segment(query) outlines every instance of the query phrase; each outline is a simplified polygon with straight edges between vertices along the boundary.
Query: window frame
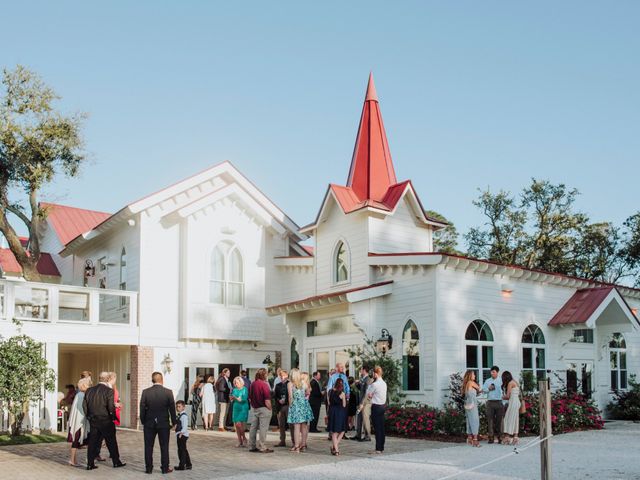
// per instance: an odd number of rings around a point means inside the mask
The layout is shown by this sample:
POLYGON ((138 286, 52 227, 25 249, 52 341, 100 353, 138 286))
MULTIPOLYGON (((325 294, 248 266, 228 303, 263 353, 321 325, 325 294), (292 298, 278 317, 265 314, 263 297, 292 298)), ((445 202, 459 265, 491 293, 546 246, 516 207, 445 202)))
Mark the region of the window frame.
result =
POLYGON ((614 332, 610 339, 608 344, 609 354, 609 362, 610 377, 609 381, 610 391, 614 392, 617 391, 626 391, 628 388, 628 364, 626 340, 623 334, 619 332, 614 332), (611 363, 612 355, 615 355, 616 368, 612 368, 611 363), (625 369, 621 368, 621 355, 624 355, 625 365, 625 369), (616 376, 616 387, 615 389, 612 381, 614 372, 616 376), (625 386, 622 388, 622 372, 624 372, 624 380, 625 386), (623 344, 625 346, 611 346, 617 340, 619 345, 623 344))
POLYGON ((347 241, 341 238, 336 243, 333 250, 332 259, 332 285, 342 285, 349 284, 351 280, 351 264, 350 251, 347 241), (346 275, 345 279, 339 279, 341 268, 344 268, 346 275), (344 247, 344 257, 340 258, 341 247, 344 247), (342 265, 339 264, 340 261, 342 265))
POLYGON ((470 322, 464 332, 465 370, 472 370, 476 372, 476 379, 481 386, 486 379, 490 378, 490 369, 495 363, 494 349, 495 345, 495 337, 493 334, 493 330, 487 321, 477 318, 470 322), (468 360, 468 346, 476 346, 476 359, 477 367, 470 367, 468 360), (477 321, 483 325, 479 328, 475 326, 478 336, 478 340, 473 340, 467 339, 467 333, 471 326, 476 324, 477 321), (483 358, 484 348, 491 352, 491 365, 484 365, 483 358), (491 340, 480 340, 484 329, 490 333, 491 340), (484 375, 485 371, 489 373, 485 379, 484 375))
POLYGON ((522 357, 521 362, 521 372, 529 371, 533 373, 534 381, 535 383, 534 390, 537 390, 537 383, 538 381, 547 377, 546 346, 546 339, 543 331, 541 327, 534 323, 532 323, 527 325, 523 331, 521 338, 521 349, 520 349, 522 357), (531 367, 526 369, 524 364, 525 358, 525 349, 530 349, 530 357, 531 367), (542 350, 544 367, 538 367, 536 362, 537 358, 537 351, 542 350), (528 329, 531 334, 531 338, 534 342, 525 342, 524 337, 528 329), (542 342, 535 342, 536 334, 538 331, 542 338, 542 342), (541 371, 542 377, 538 376, 541 371))
POLYGON ((420 335, 418 327, 414 320, 410 317, 404 325, 401 338, 402 344, 402 364, 403 368, 402 385, 402 391, 409 393, 420 392, 421 390, 422 383, 420 363, 421 358, 420 353, 420 335), (405 341, 406 343, 405 335, 408 330, 410 331, 412 324, 415 329, 417 336, 415 339, 411 338, 408 343, 415 341, 415 346, 417 349, 417 355, 405 355, 405 341), (408 388, 410 383, 408 374, 409 365, 408 358, 410 357, 415 357, 417 358, 415 366, 417 367, 417 371, 415 372, 417 383, 417 388, 408 388), (405 381, 405 367, 407 369, 406 384, 405 381), (405 358, 406 360, 406 366, 405 363, 405 358))
POLYGON ((236 243, 224 240, 217 243, 211 251, 209 259, 209 271, 208 282, 209 286, 208 303, 217 306, 223 306, 229 308, 245 308, 245 269, 244 256, 236 243), (235 280, 231 280, 231 263, 233 254, 237 254, 239 258, 240 272, 241 281, 235 280), (214 278, 214 262, 219 251, 222 262, 222 273, 221 278, 214 278), (239 287, 240 297, 240 303, 231 303, 230 298, 231 287, 239 287), (213 285, 221 287, 221 294, 222 302, 213 301, 212 290, 213 285))

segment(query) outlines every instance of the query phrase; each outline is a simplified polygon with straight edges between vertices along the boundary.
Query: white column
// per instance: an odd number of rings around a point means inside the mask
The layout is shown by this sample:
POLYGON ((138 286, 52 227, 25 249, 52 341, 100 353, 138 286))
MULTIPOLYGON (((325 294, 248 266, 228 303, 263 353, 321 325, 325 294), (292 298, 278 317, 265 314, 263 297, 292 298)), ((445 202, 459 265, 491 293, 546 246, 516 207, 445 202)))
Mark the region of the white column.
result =
POLYGON ((41 430, 50 430, 55 431, 57 427, 57 404, 58 386, 57 382, 58 376, 58 342, 46 342, 46 348, 45 357, 48 363, 49 368, 54 370, 56 377, 56 381, 54 391, 50 392, 49 391, 45 392, 43 407, 40 414, 39 426, 41 430))

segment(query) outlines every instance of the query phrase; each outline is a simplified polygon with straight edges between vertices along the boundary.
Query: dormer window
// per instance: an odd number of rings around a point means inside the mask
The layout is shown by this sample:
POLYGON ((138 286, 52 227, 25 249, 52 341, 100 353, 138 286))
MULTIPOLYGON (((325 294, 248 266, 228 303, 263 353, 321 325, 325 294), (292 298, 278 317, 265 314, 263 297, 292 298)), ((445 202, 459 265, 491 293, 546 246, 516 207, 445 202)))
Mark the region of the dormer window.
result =
POLYGON ((343 283, 349 281, 349 264, 348 251, 346 245, 343 241, 339 241, 335 249, 334 274, 334 283, 343 283))

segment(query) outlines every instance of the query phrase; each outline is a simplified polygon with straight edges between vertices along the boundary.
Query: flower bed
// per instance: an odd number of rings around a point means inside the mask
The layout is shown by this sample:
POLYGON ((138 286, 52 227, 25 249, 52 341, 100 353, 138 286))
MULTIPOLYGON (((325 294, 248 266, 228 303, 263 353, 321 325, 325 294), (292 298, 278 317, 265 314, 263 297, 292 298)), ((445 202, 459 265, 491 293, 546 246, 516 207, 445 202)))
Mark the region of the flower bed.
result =
MULTIPOLYGON (((454 407, 436 408, 424 405, 414 404, 410 405, 393 405, 388 407, 386 415, 386 429, 389 434, 413 438, 424 438, 445 439, 450 436, 452 440, 463 438, 466 434, 466 419, 464 411, 454 407)), ((554 434, 563 433, 577 430, 596 429, 602 429, 604 424, 600 413, 593 401, 579 394, 554 393, 552 397, 552 426, 554 434)), ((537 397, 525 397, 527 410, 520 418, 520 431, 522 435, 532 434, 536 436, 539 432, 539 413, 537 397)), ((486 433, 486 418, 484 405, 480 404, 480 434, 486 433)))

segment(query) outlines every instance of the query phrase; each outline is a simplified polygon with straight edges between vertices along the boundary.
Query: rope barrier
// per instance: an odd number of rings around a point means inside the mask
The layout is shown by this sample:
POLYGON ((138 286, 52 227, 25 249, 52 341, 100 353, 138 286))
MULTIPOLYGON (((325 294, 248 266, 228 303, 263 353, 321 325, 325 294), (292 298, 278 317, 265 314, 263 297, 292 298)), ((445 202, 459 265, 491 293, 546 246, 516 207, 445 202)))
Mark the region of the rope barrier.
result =
POLYGON ((458 476, 464 473, 474 471, 489 465, 505 459, 513 455, 517 455, 517 454, 543 442, 551 438, 554 435, 550 435, 542 439, 538 436, 533 439, 522 448, 514 447, 513 451, 500 457, 496 458, 482 464, 442 477, 436 480, 447 480, 458 476))

